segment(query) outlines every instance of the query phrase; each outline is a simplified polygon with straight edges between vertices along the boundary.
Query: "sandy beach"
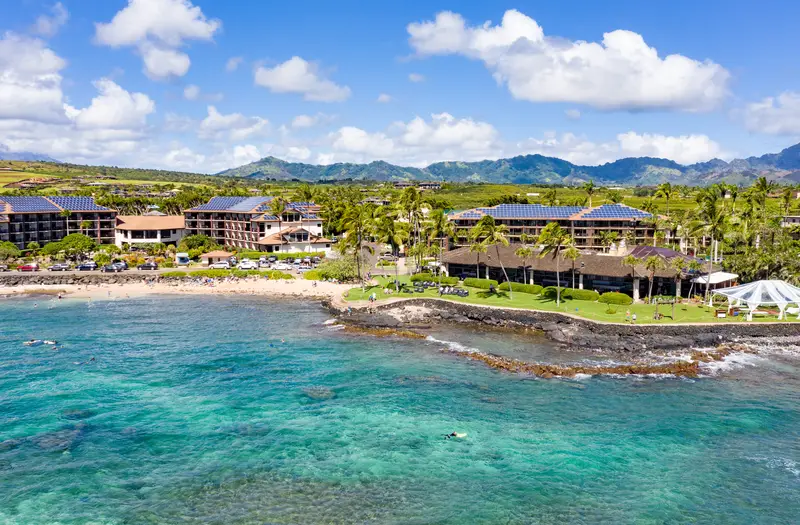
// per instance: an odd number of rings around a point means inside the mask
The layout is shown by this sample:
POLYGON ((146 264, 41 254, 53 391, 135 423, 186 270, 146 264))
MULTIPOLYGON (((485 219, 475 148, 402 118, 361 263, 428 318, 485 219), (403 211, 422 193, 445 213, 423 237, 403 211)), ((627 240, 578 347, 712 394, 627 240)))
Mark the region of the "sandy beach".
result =
POLYGON ((337 299, 353 285, 295 279, 289 280, 239 279, 237 280, 218 280, 210 283, 182 282, 162 282, 146 283, 142 282, 124 283, 108 283, 93 285, 36 285, 0 287, 0 296, 25 295, 57 295, 60 291, 65 297, 98 299, 117 298, 131 298, 157 294, 236 294, 284 297, 298 297, 312 299, 337 299))

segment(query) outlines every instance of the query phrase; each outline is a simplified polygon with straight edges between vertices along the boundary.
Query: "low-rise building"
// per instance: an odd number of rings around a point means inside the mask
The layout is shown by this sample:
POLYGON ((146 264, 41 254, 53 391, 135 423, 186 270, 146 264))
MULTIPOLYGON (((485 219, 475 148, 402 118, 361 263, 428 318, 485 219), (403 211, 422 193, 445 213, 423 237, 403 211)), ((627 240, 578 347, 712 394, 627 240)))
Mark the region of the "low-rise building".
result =
POLYGON ((207 266, 218 262, 222 262, 227 261, 234 254, 221 250, 218 250, 210 252, 201 255, 201 263, 207 266))
POLYGON ((319 213, 320 207, 312 202, 290 202, 285 204, 285 209, 280 217, 271 214, 270 207, 273 197, 255 196, 257 197, 214 197, 207 203, 185 211, 187 235, 203 234, 213 239, 223 246, 270 252, 330 252, 332 242, 323 237, 323 220, 319 213))
POLYGON ((124 244, 132 246, 139 244, 162 243, 166 244, 177 245, 186 233, 184 216, 169 216, 161 214, 151 214, 139 216, 117 216, 115 231, 115 244, 120 247, 124 244))
POLYGON ((621 204, 606 204, 591 208, 576 206, 547 206, 539 204, 501 204, 496 206, 471 209, 450 214, 449 219, 455 223, 457 231, 456 244, 463 243, 462 239, 469 239, 469 230, 473 227, 485 216, 492 216, 498 224, 507 225, 509 241, 519 243, 521 235, 538 236, 548 223, 555 222, 570 232, 578 248, 599 249, 606 247, 603 243, 604 233, 615 233, 619 241, 626 240, 627 246, 652 243, 655 232, 654 218, 652 214, 621 204))
POLYGON ((96 204, 93 197, 72 197, 66 196, 50 197, 28 196, 10 196, 0 195, 0 242, 9 241, 15 244, 18 248, 23 249, 31 242, 36 242, 42 246, 48 243, 60 241, 65 236, 74 233, 82 233, 92 238, 99 244, 114 244, 114 234, 116 211, 96 204))

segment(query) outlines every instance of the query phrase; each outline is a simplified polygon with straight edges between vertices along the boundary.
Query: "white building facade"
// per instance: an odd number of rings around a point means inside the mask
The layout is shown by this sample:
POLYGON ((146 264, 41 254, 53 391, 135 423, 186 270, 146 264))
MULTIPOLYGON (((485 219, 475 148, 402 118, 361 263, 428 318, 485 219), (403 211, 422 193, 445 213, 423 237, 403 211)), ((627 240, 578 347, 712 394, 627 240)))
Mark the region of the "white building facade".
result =
POLYGON ((149 215, 144 216, 117 216, 115 231, 115 243, 119 248, 125 243, 133 247, 139 244, 152 244, 159 243, 177 245, 186 234, 185 221, 183 216, 149 215))

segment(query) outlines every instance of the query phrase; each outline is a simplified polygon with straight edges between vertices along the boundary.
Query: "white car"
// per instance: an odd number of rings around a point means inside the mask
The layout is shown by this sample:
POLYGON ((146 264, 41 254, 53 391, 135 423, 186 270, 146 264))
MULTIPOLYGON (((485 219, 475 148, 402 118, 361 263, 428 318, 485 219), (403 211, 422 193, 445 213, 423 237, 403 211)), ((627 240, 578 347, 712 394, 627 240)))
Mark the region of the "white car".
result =
POLYGON ((288 264, 279 262, 279 263, 274 264, 271 269, 284 271, 285 270, 291 270, 292 266, 288 264))
POLYGON ((230 270, 231 268, 230 264, 226 261, 219 261, 210 265, 209 264, 209 269, 221 269, 230 270))
POLYGON ((247 259, 243 259, 239 264, 237 267, 240 270, 257 270, 259 265, 255 262, 247 259))
POLYGON ((259 261, 259 268, 266 269, 272 268, 271 267, 271 263, 268 263, 270 262, 265 260, 263 261, 259 261))

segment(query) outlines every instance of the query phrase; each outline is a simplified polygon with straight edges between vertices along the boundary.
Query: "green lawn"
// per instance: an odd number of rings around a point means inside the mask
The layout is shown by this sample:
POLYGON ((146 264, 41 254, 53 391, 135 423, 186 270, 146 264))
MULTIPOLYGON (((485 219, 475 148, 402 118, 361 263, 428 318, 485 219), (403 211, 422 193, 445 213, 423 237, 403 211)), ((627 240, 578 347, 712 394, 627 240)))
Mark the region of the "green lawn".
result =
MULTIPOLYGON (((730 317, 719 319, 713 316, 713 309, 695 304, 675 305, 675 318, 671 318, 672 312, 672 305, 660 305, 657 310, 665 316, 660 320, 653 320, 656 305, 638 304, 628 306, 614 305, 609 306, 615 313, 608 313, 609 305, 595 302, 575 300, 562 300, 561 306, 557 306, 554 300, 545 299, 538 296, 514 291, 513 299, 509 297, 508 292, 500 292, 492 295, 488 291, 466 287, 470 292, 469 297, 445 296, 443 298, 454 301, 480 305, 519 308, 567 313, 597 321, 624 323, 627 310, 637 315, 637 324, 648 324, 734 322, 745 321, 744 317, 730 317)), ((438 298, 438 291, 434 288, 426 289, 424 293, 398 293, 384 294, 382 289, 393 286, 394 278, 375 277, 379 285, 367 286, 365 292, 359 287, 348 290, 346 301, 366 301, 371 293, 376 293, 378 301, 393 298, 438 298)), ((777 321, 776 316, 761 318, 754 318, 754 322, 777 321)), ((400 282, 409 283, 409 276, 400 276, 400 282)), ((797 321, 796 316, 789 316, 789 321, 797 321)))

